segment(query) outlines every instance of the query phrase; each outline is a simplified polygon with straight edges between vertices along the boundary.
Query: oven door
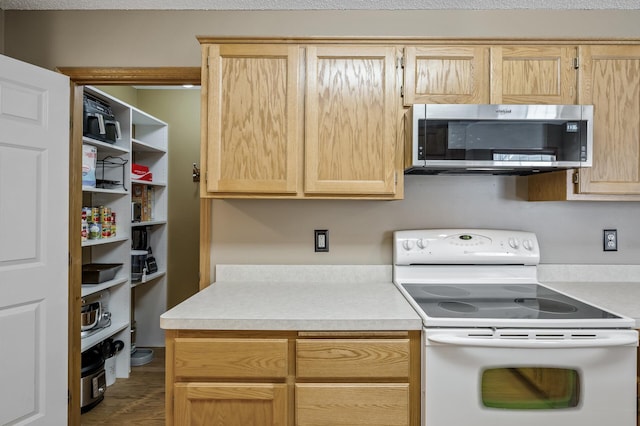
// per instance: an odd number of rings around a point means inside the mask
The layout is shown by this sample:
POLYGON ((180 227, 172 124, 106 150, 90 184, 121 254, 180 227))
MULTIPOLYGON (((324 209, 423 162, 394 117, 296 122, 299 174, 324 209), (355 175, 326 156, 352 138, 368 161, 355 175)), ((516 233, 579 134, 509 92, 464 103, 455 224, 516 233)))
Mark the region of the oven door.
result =
POLYGON ((597 426, 609 424, 619 426, 634 426, 636 421, 636 349, 639 337, 635 330, 537 330, 503 329, 494 331, 489 329, 424 329, 423 382, 423 426, 444 426, 472 424, 476 426, 564 426, 568 425, 597 426))

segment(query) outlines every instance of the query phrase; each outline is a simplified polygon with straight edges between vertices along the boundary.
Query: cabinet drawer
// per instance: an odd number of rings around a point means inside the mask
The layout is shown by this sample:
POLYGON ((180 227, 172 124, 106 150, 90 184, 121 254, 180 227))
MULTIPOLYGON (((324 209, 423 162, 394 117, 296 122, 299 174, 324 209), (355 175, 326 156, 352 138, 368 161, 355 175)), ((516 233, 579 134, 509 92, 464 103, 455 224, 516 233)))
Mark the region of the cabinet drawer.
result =
POLYGON ((409 376, 410 347, 408 339, 297 339, 296 344, 296 376, 302 378, 405 378, 409 376))
POLYGON ((286 378, 288 369, 288 339, 249 339, 217 338, 175 338, 174 373, 176 378, 196 377, 201 378, 286 378))
POLYGON ((315 425, 340 426, 344 425, 355 426, 361 425, 372 426, 397 426, 409 424, 409 384, 330 384, 296 384, 296 426, 315 425))

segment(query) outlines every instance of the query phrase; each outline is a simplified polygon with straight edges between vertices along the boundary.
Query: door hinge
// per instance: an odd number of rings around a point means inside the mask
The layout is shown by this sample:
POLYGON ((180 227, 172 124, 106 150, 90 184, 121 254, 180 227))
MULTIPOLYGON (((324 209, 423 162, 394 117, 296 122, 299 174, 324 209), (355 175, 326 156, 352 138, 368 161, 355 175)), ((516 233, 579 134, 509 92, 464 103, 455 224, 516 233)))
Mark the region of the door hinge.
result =
POLYGON ((400 87, 400 95, 402 99, 404 96, 404 87, 402 84, 400 87))
POLYGON ((575 57, 573 63, 574 61, 574 69, 579 69, 579 64, 580 66, 579 59, 578 57, 575 57))
POLYGON ((579 176, 578 171, 574 171, 573 175, 572 176, 572 180, 573 184, 578 184, 579 182, 579 176))

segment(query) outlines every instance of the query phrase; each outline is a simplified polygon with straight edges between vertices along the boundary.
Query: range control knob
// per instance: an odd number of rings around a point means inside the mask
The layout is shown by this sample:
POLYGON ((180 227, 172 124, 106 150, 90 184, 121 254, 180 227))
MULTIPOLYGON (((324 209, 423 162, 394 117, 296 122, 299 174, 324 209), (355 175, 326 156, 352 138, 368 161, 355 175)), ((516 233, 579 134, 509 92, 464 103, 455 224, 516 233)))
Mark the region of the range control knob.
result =
POLYGON ((528 239, 525 239, 523 242, 523 246, 526 250, 530 251, 534 249, 534 245, 532 240, 528 239))
POLYGON ((510 247, 511 247, 514 249, 518 249, 520 245, 520 241, 516 238, 512 237, 510 237, 508 241, 510 247))
POLYGON ((409 251, 409 250, 413 249, 414 245, 414 241, 410 240, 404 240, 402 244, 405 250, 409 251))
POLYGON ((427 239, 421 238, 422 239, 418 239, 416 244, 420 249, 424 249, 428 246, 429 242, 427 239))

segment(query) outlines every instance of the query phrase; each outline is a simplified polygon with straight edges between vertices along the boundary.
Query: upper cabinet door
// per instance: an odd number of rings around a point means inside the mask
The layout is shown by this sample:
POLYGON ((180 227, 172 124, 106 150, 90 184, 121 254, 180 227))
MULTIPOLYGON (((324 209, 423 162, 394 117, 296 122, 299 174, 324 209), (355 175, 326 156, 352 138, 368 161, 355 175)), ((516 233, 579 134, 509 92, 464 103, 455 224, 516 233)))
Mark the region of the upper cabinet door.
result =
POLYGON ((488 64, 489 48, 485 46, 410 46, 405 48, 404 91, 404 105, 427 103, 462 103, 469 104, 489 102, 489 68, 488 64))
POLYGON ((207 139, 204 145, 206 151, 207 193, 296 194, 298 182, 298 156, 301 148, 300 133, 298 129, 300 63, 299 47, 294 45, 207 45, 208 50, 207 67, 207 139))
POLYGON ((327 46, 307 46, 307 82, 305 116, 305 177, 304 190, 306 194, 328 194, 349 195, 372 194, 394 194, 396 190, 396 163, 402 160, 401 149, 397 134, 400 102, 397 81, 396 48, 383 46, 327 46))
POLYGON ((583 51, 581 102, 594 105, 594 131, 593 164, 592 168, 583 168, 579 170, 579 189, 581 193, 602 194, 640 194, 640 46, 598 46, 584 46, 583 51))
POLYGON ((491 48, 491 98, 490 103, 501 104, 577 104, 577 71, 575 67, 577 54, 577 48, 573 46, 528 46, 500 46, 491 48))

